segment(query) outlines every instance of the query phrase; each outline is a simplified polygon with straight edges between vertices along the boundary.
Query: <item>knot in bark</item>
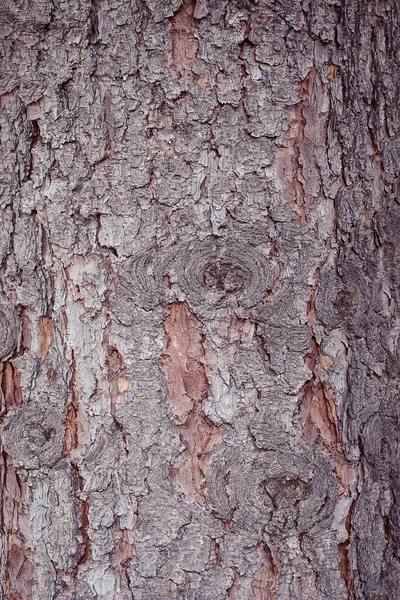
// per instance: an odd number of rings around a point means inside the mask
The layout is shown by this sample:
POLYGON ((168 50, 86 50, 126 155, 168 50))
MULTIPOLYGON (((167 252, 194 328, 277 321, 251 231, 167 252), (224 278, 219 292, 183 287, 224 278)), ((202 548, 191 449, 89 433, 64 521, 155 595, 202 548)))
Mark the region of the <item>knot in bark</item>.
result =
POLYGON ((240 266, 231 263, 218 260, 215 262, 208 265, 203 273, 203 279, 204 283, 208 288, 221 291, 225 290, 226 292, 230 293, 238 291, 243 288, 245 280, 245 274, 243 270, 240 266))

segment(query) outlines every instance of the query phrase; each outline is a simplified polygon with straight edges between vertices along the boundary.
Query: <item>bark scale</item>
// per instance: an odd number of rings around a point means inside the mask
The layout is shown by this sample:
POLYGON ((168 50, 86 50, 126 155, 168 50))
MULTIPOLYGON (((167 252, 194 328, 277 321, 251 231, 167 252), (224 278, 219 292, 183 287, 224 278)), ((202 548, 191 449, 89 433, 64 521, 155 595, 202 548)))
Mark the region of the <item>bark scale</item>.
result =
POLYGON ((24 4, 7 0, 0 8, 2 37, 1 118, 0 354, 1 366, 1 596, 5 600, 156 600, 164 598, 207 600, 393 600, 400 585, 399 546, 399 251, 400 211, 398 201, 399 108, 399 6, 395 0, 164 0, 72 0, 27 0, 24 4))

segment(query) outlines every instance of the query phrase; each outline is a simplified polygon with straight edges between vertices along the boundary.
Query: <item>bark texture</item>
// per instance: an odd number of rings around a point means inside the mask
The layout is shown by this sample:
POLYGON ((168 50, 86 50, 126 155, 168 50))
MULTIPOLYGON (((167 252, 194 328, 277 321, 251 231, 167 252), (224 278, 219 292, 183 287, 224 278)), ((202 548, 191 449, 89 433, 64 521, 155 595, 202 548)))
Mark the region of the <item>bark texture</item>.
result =
POLYGON ((1 5, 1 227, 0 244, 1 508, 0 599, 14 600, 395 600, 400 588, 399 313, 400 207, 398 203, 400 20, 398 0, 4 0, 1 5))

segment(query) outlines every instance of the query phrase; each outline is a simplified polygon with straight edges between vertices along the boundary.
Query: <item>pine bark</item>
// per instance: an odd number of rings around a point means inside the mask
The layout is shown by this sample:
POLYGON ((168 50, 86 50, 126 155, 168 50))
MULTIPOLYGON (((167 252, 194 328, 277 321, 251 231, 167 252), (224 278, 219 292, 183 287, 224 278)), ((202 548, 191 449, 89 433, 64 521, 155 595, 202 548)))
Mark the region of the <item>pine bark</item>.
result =
POLYGON ((70 0, 7 0, 0 6, 1 48, 0 377, 1 485, 0 598, 7 600, 394 600, 400 587, 399 380, 399 115, 400 21, 398 0, 70 0))

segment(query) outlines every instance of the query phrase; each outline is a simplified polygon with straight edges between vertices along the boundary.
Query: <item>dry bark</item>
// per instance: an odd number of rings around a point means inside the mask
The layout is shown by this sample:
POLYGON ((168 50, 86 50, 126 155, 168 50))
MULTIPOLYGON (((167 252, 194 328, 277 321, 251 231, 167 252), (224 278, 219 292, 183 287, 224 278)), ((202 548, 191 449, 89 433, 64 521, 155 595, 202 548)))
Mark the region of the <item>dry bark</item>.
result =
POLYGON ((1 120, 0 350, 2 455, 0 468, 1 508, 0 598, 7 600, 160 600, 166 598, 193 600, 394 600, 400 587, 399 382, 399 250, 400 210, 398 201, 400 22, 398 0, 70 0, 5 0, 0 7, 2 61, 0 86, 1 120))

